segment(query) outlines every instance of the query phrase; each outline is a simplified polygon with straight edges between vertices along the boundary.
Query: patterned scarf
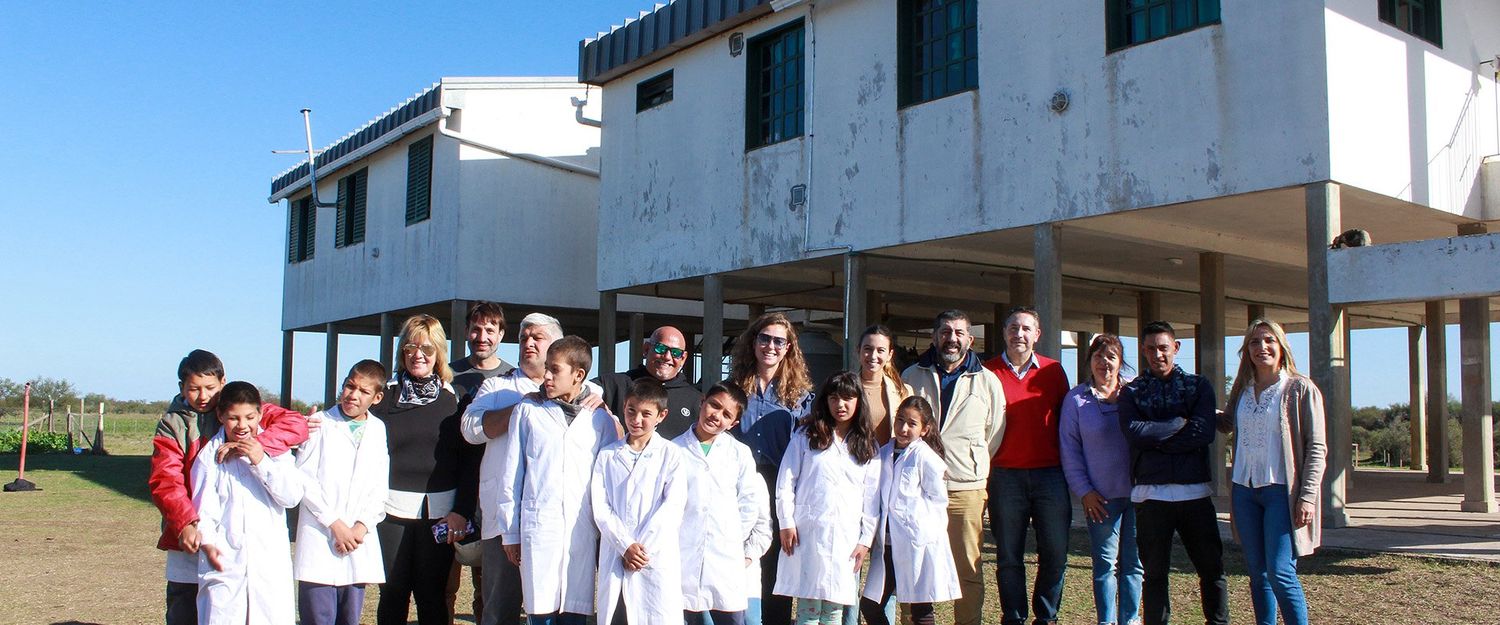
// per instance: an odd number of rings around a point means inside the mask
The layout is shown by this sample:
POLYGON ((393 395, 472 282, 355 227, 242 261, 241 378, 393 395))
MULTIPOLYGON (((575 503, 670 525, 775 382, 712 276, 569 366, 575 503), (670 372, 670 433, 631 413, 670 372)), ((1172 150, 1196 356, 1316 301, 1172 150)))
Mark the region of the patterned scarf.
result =
POLYGON ((420 406, 429 404, 437 399, 443 387, 442 381, 435 373, 425 378, 416 378, 404 371, 399 374, 400 389, 398 399, 398 404, 420 406))

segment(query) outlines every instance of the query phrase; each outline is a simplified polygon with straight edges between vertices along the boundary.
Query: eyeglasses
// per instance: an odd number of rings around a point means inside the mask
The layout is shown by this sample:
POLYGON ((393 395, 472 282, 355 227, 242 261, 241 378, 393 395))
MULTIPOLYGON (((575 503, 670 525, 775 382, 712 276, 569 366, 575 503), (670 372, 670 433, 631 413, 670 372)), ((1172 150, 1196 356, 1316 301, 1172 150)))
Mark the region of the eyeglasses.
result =
POLYGON ((662 355, 670 353, 672 359, 679 359, 683 357, 686 352, 684 349, 680 348, 671 347, 662 343, 653 343, 652 352, 658 355, 662 355))
POLYGON ((757 345, 771 347, 779 350, 786 349, 789 344, 789 340, 784 337, 775 336, 765 333, 759 333, 756 338, 757 345))
POLYGON ((425 344, 419 345, 411 343, 407 343, 402 346, 402 353, 405 355, 412 355, 415 351, 420 351, 429 358, 435 357, 437 350, 436 346, 429 344, 425 344))

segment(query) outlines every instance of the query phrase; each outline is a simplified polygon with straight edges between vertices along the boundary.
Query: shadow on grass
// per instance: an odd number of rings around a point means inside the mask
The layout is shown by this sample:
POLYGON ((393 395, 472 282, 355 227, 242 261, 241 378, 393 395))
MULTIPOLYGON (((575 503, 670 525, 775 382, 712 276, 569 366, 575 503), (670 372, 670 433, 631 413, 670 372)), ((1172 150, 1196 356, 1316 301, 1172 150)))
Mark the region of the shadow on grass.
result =
MULTIPOLYGON (((27 456, 27 469, 66 472, 72 473, 81 479, 113 491, 121 495, 145 502, 150 501, 147 479, 149 472, 150 456, 124 455, 101 456, 89 455, 44 454, 27 456)), ((0 455, 0 474, 11 475, 18 469, 19 456, 14 454, 0 455)), ((48 485, 38 480, 38 485, 45 490, 48 485)))

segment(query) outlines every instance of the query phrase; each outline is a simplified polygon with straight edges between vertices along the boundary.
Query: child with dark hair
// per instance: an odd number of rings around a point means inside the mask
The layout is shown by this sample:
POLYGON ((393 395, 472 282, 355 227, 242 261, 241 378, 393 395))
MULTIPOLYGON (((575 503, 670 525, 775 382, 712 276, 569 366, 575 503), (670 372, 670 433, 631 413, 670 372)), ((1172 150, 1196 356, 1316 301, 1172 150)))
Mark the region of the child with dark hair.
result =
POLYGON ((870 423, 861 402, 861 383, 856 373, 842 372, 825 380, 810 414, 801 421, 783 459, 777 481, 776 499, 782 547, 774 593, 797 599, 797 622, 836 625, 843 622, 844 611, 859 600, 858 576, 873 539, 879 513, 877 498, 881 464, 872 461, 876 454, 870 423), (847 490, 851 484, 858 489, 853 494, 847 490))
POLYGON ((292 566, 285 514, 286 508, 297 506, 304 493, 304 480, 289 455, 269 456, 255 436, 260 433, 261 405, 258 390, 246 381, 226 384, 215 406, 221 429, 205 443, 192 468, 193 503, 199 512, 201 538, 197 602, 199 622, 209 625, 274 624, 294 622, 294 599, 291 586, 292 566), (231 450, 222 464, 214 460, 221 449, 231 450))
MULTIPOLYGON (((220 427, 215 411, 220 393, 225 385, 225 369, 219 358, 209 351, 198 349, 184 357, 178 367, 179 391, 158 423, 152 442, 153 447, 148 484, 152 500, 162 515, 162 533, 157 544, 158 549, 166 550, 166 624, 171 625, 191 625, 198 623, 197 610, 198 576, 199 516, 193 504, 190 486, 190 472, 201 447, 220 427)), ((308 435, 306 418, 296 412, 269 404, 261 404, 260 432, 256 437, 266 452, 276 457, 305 441, 308 435)), ((222 462, 237 448, 232 447, 216 452, 216 461, 222 462)))

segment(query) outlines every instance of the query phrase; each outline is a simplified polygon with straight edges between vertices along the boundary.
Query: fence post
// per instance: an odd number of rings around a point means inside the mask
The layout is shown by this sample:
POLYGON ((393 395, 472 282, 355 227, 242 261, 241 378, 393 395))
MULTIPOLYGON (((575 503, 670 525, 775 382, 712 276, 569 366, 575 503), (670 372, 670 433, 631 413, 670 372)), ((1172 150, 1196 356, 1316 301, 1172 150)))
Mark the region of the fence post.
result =
POLYGON ((93 453, 101 455, 108 455, 104 445, 105 420, 104 415, 104 403, 99 403, 98 417, 93 447, 93 453))
POLYGON ((67 406, 65 418, 66 422, 65 424, 67 432, 69 453, 72 453, 76 446, 74 436, 73 421, 73 417, 70 406, 67 406))
POLYGON ((49 434, 54 433, 54 424, 53 417, 55 401, 53 399, 49 399, 49 403, 47 413, 47 425, 49 434))

